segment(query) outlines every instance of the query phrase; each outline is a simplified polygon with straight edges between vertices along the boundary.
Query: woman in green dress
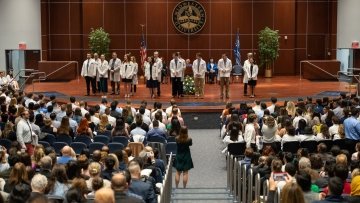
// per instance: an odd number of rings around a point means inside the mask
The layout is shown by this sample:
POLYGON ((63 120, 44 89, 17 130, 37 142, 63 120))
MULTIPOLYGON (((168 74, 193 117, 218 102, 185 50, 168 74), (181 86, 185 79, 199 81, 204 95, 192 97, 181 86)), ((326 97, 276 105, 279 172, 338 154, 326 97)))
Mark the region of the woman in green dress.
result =
POLYGON ((176 188, 178 188, 179 183, 181 174, 183 174, 183 186, 185 189, 189 178, 189 176, 188 171, 194 167, 193 164, 191 156, 190 147, 192 144, 192 140, 188 135, 188 131, 187 127, 183 126, 182 126, 179 134, 176 138, 177 148, 177 152, 174 165, 177 171, 176 174, 175 178, 176 188))

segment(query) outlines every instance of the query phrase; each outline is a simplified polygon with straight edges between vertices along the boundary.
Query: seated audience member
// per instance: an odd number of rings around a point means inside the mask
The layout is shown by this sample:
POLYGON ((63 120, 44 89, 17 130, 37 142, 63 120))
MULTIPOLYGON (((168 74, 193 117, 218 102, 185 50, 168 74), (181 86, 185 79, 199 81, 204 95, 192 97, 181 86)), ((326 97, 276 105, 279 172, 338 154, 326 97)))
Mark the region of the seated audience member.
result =
POLYGON ((129 188, 129 191, 142 197, 145 202, 148 203, 156 203, 157 199, 152 185, 148 183, 143 181, 141 178, 141 169, 138 163, 133 161, 131 161, 128 168, 131 175, 131 184, 129 188))
POLYGON ((0 146, 1 150, 0 148, 0 173, 1 173, 8 170, 9 168, 10 170, 10 166, 7 160, 8 160, 8 155, 5 148, 2 146, 0 146))
POLYGON ((75 178, 70 188, 66 194, 65 197, 66 202, 70 202, 85 203, 87 202, 86 197, 86 196, 88 193, 89 189, 88 189, 84 179, 78 178, 76 180, 75 178))
POLYGON ((247 147, 249 148, 246 148, 245 153, 244 152, 245 158, 243 160, 239 161, 239 162, 241 166, 245 165, 247 170, 250 168, 251 164, 251 160, 254 153, 254 151, 251 147, 247 147))
POLYGON ((356 175, 355 177, 354 175, 351 181, 351 192, 350 196, 349 196, 345 198, 348 202, 349 203, 356 203, 360 202, 360 175, 356 175))
POLYGON ((318 143, 317 150, 317 151, 323 161, 325 162, 325 161, 330 159, 333 158, 330 154, 327 153, 327 147, 324 143, 320 143, 319 145, 318 143))
MULTIPOLYGON (((162 112, 159 111, 154 114, 154 119, 152 120, 157 120, 159 123, 159 128, 165 131, 167 131, 166 125, 163 123, 163 119, 162 112)), ((153 128, 152 123, 149 126, 150 131, 153 128)), ((180 123, 178 121, 177 119, 177 121, 179 125, 180 126, 180 123)), ((180 128, 179 126, 179 130, 180 128)), ((172 124, 171 125, 172 127, 172 124)))
POLYGON ((72 148, 68 146, 64 146, 62 150, 61 149, 62 156, 58 157, 57 162, 59 164, 64 164, 64 165, 68 163, 70 160, 74 160, 72 152, 72 148))
POLYGON ((313 201, 313 203, 322 203, 341 202, 346 202, 346 200, 342 197, 343 185, 343 181, 338 177, 333 177, 329 179, 329 183, 328 186, 329 190, 328 195, 324 196, 324 195, 320 198, 323 200, 313 201))
POLYGON ((79 125, 77 129, 77 134, 83 136, 89 136, 91 139, 93 136, 93 134, 91 128, 89 126, 88 122, 86 118, 82 118, 79 125))
POLYGON ((111 188, 114 190, 115 194, 115 201, 118 202, 127 202, 138 203, 142 203, 144 202, 140 195, 140 200, 139 197, 135 197, 135 195, 128 192, 128 190, 131 184, 131 183, 130 179, 128 182, 126 177, 124 174, 118 173, 113 176, 111 182, 111 188))
POLYGON ((316 137, 313 133, 312 129, 309 127, 305 127, 303 134, 299 135, 299 140, 300 142, 309 141, 316 141, 316 137))
MULTIPOLYGON (((347 194, 347 195, 351 194, 351 184, 346 181, 348 177, 349 173, 349 171, 346 165, 340 164, 336 164, 334 168, 334 176, 339 178, 341 179, 343 183, 342 184, 343 187, 342 194, 347 194)), ((330 182, 329 185, 327 188, 325 188, 323 192, 326 194, 330 193, 329 192, 330 182)))
POLYGON ((39 174, 37 174, 32 178, 31 183, 32 194, 31 192, 30 198, 31 198, 39 194, 44 195, 45 190, 47 186, 48 182, 47 178, 43 175, 39 174))
POLYGON ((143 116, 139 113, 135 115, 135 122, 133 123, 131 123, 130 127, 130 131, 131 131, 137 127, 137 124, 138 126, 141 121, 141 123, 140 128, 147 132, 149 131, 149 126, 145 123, 143 122, 143 118, 142 118, 143 116))
POLYGON ((44 121, 45 125, 41 128, 41 131, 42 133, 46 133, 56 135, 57 133, 57 128, 54 127, 52 123, 52 120, 50 119, 45 119, 45 123, 44 121))
POLYGON ((266 121, 262 127, 261 131, 263 135, 263 142, 266 143, 272 143, 276 141, 280 141, 281 139, 281 137, 276 134, 278 127, 274 118, 274 117, 271 116, 267 118, 266 121))
POLYGON ((126 128, 125 124, 122 118, 120 118, 116 120, 116 125, 113 129, 111 133, 111 134, 113 137, 118 136, 123 136, 129 138, 129 134, 127 129, 126 128))
POLYGON ((20 183, 16 184, 12 190, 11 190, 9 198, 9 203, 25 203, 29 198, 31 194, 31 188, 29 184, 23 183, 20 183))
POLYGON ((55 164, 52 170, 51 177, 48 181, 49 181, 47 185, 46 192, 46 193, 50 195, 63 196, 67 192, 69 188, 69 184, 65 166, 63 165, 55 164))
POLYGON ((227 152, 227 148, 228 144, 233 143, 244 142, 244 140, 241 133, 241 129, 239 129, 239 127, 235 125, 232 125, 231 130, 230 128, 228 134, 224 137, 223 142, 224 143, 226 147, 225 148, 222 152, 222 153, 226 153, 227 152))
POLYGON ((43 175, 47 178, 49 179, 51 177, 52 161, 51 157, 49 156, 45 156, 41 158, 40 163, 40 169, 39 173, 43 175))
MULTIPOLYGON (((291 203, 289 202, 298 203, 305 203, 303 192, 301 188, 298 184, 293 181, 291 177, 286 178, 286 183, 283 188, 281 194, 280 199, 280 203, 291 203)), ((277 181, 274 181, 274 180, 271 173, 271 175, 269 179, 269 193, 267 198, 266 203, 275 203, 275 195, 277 186, 277 181)))
POLYGON ((316 135, 316 140, 318 141, 323 140, 327 140, 331 139, 330 132, 329 134, 329 129, 327 125, 322 125, 320 131, 321 132, 316 135))
POLYGON ((112 126, 109 121, 108 118, 108 116, 104 114, 103 113, 100 117, 100 121, 98 127, 98 131, 100 134, 110 130, 112 130, 112 126))
POLYGON ((94 201, 94 203, 100 203, 104 202, 109 203, 115 203, 114 191, 112 189, 106 188, 102 188, 97 191, 96 190, 94 201))
POLYGON ((146 110, 144 106, 140 106, 138 111, 140 115, 142 115, 143 122, 147 125, 149 126, 151 123, 150 114, 149 116, 150 112, 149 113, 147 116, 146 111, 146 110))
POLYGON ((113 173, 117 172, 119 167, 118 165, 116 168, 116 162, 114 157, 110 155, 109 155, 105 157, 105 168, 101 173, 101 177, 110 181, 112 177, 113 173))
POLYGON ((28 185, 30 184, 26 170, 26 168, 24 164, 20 162, 17 162, 12 169, 8 180, 4 186, 3 192, 11 193, 16 185, 28 185))
POLYGON ((103 179, 99 177, 97 177, 93 179, 92 182, 92 190, 88 195, 87 193, 87 197, 88 201, 90 199, 94 199, 95 192, 100 189, 103 188, 104 184, 103 179))
POLYGON ((140 118, 137 114, 136 119, 136 128, 134 129, 130 132, 131 140, 135 142, 144 142, 145 140, 146 131, 141 128, 143 122, 142 121, 141 116, 140 118))
POLYGON ((300 186, 303 191, 304 197, 306 203, 310 203, 316 200, 319 200, 319 193, 314 193, 316 192, 311 191, 312 182, 311 177, 309 174, 302 170, 295 176, 297 184, 300 186))
POLYGON ((151 123, 153 124, 153 128, 147 132, 146 136, 146 140, 147 139, 154 137, 161 137, 165 139, 167 138, 166 132, 159 128, 159 121, 155 120, 151 123))
POLYGON ((282 146, 283 148, 283 144, 287 142, 300 141, 300 138, 297 136, 295 136, 295 128, 292 126, 288 126, 286 129, 286 133, 282 138, 282 146))
POLYGON ((57 130, 57 135, 60 136, 65 136, 63 135, 69 136, 73 138, 75 135, 73 130, 70 126, 69 118, 66 116, 62 118, 61 123, 58 129, 57 130))
POLYGON ((359 157, 358 159, 360 152, 359 154, 360 148, 360 142, 358 142, 355 147, 356 152, 353 153, 351 157, 351 161, 359 161, 359 157))
MULTIPOLYGON (((87 180, 86 181, 87 188, 91 191, 92 189, 92 182, 94 178, 100 177, 101 171, 101 165, 97 162, 91 162, 89 165, 88 171, 89 171, 90 178, 87 180)), ((103 179, 104 188, 105 187, 110 188, 111 184, 109 180, 105 179, 103 179)))

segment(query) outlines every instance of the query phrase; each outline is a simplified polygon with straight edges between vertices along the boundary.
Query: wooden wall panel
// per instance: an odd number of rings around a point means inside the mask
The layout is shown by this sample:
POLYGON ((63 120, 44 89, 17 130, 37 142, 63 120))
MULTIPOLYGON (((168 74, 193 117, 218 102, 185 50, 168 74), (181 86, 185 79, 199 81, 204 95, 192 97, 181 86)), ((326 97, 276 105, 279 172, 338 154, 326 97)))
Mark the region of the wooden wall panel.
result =
POLYGON ((88 49, 88 35, 91 28, 103 27, 110 35, 111 40, 110 51, 116 51, 121 59, 125 52, 132 52, 138 59, 141 36, 141 29, 140 24, 146 24, 144 29, 148 50, 148 55, 152 55, 153 51, 158 50, 161 56, 170 61, 173 52, 178 51, 182 53, 183 58, 194 58, 196 52, 201 52, 207 61, 209 57, 214 57, 216 61, 220 58, 222 53, 226 53, 233 61, 233 49, 237 30, 239 27, 242 63, 246 58, 246 53, 254 52, 257 60, 257 46, 258 32, 266 26, 280 30, 280 56, 275 63, 275 74, 283 75, 299 73, 299 61, 307 59, 308 43, 308 36, 316 34, 324 36, 326 53, 330 52, 326 59, 336 58, 336 30, 337 0, 260 0, 198 0, 205 8, 207 15, 205 27, 197 34, 189 36, 179 33, 174 27, 171 20, 174 7, 180 1, 170 0, 138 0, 134 1, 116 0, 42 0, 41 10, 42 28, 42 54, 44 60, 77 60, 82 62, 88 49))

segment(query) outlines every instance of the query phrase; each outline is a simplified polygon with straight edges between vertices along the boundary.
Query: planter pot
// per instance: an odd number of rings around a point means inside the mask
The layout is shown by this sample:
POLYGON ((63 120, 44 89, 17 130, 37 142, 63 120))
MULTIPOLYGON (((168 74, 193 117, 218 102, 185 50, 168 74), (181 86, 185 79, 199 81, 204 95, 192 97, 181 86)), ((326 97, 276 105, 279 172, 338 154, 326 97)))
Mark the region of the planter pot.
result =
POLYGON ((272 70, 270 69, 265 69, 265 78, 272 78, 272 70))

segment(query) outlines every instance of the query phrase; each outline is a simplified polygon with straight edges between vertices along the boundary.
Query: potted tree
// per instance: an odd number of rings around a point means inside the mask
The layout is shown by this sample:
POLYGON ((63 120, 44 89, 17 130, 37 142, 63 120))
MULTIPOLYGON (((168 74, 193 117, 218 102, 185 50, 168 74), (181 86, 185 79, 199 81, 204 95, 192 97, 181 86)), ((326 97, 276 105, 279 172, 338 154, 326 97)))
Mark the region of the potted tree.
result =
POLYGON ((91 28, 91 31, 89 35, 89 48, 91 49, 92 53, 105 54, 105 55, 109 53, 109 49, 110 41, 109 35, 103 28, 99 28, 95 29, 91 28))
POLYGON ((259 32, 258 47, 259 52, 260 66, 265 65, 265 77, 272 77, 272 66, 273 62, 279 55, 279 37, 278 30, 273 30, 268 27, 265 27, 264 29, 259 32))

